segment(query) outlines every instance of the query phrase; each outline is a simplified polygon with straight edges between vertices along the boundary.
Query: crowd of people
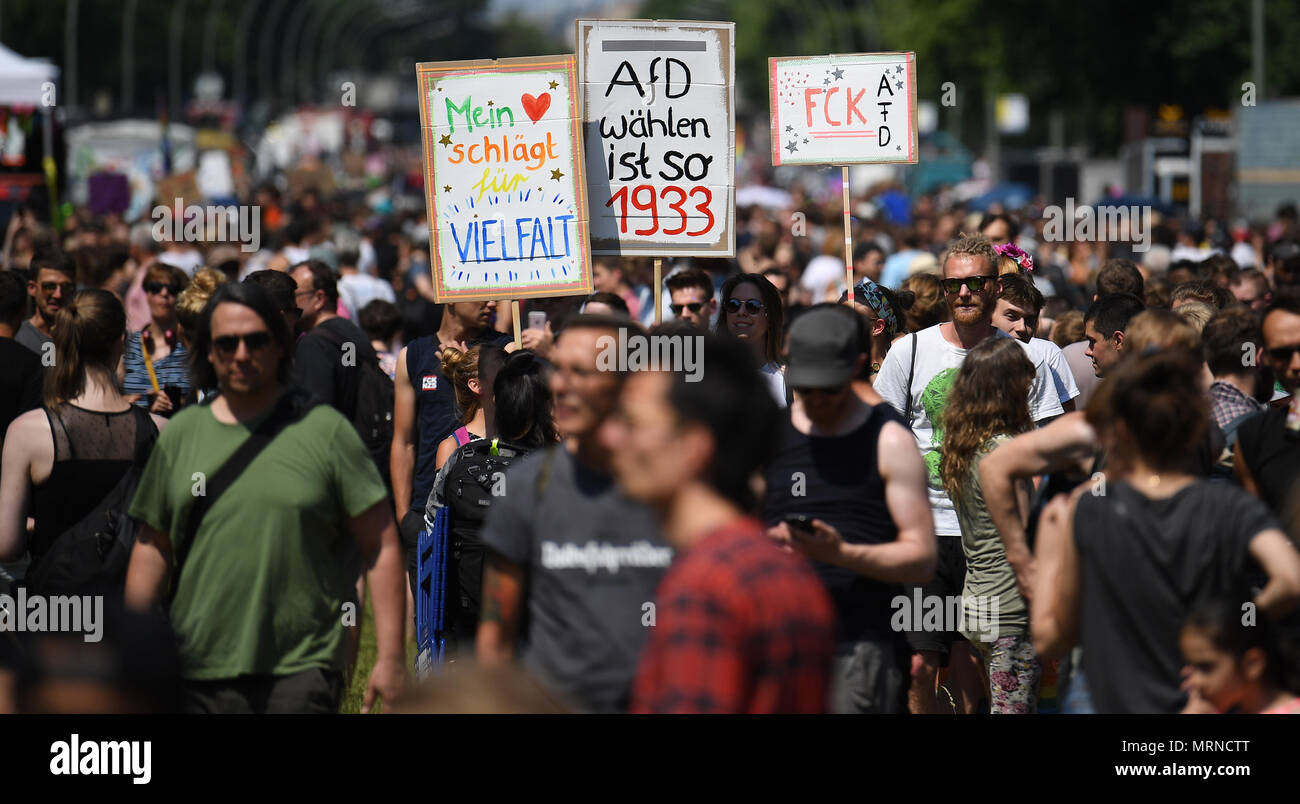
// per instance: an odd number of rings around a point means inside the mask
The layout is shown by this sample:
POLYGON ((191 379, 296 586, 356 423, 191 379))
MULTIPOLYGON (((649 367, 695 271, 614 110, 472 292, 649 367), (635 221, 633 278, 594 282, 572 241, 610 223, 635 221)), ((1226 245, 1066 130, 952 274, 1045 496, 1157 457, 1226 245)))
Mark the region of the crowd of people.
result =
POLYGON ((427 252, 430 225, 418 206, 270 184, 255 191, 266 239, 259 249, 155 239, 148 225, 76 211, 56 232, 25 208, 10 218, 0 269, 0 595, 101 595, 112 612, 102 643, 66 633, 0 631, 0 711, 335 712, 353 671, 366 672, 365 710, 410 699, 415 608, 431 598, 450 678, 478 674, 477 695, 515 701, 518 680, 559 710, 589 712, 1083 713, 1300 712, 1300 554, 1300 227, 1292 205, 1266 226, 1161 220, 1146 252, 1127 242, 1052 242, 1040 207, 977 213, 942 192, 909 199, 890 185, 854 199, 851 265, 843 263, 839 208, 796 191, 787 208, 739 207, 736 258, 673 260, 657 300, 646 260, 594 255, 591 296, 521 301, 518 339, 509 299, 436 304, 427 252), (610 344, 657 336, 696 339, 698 364, 621 372, 603 359, 610 344), (424 588, 422 535, 447 532, 436 589, 424 588), (358 668, 361 610, 372 610, 378 659, 358 668))

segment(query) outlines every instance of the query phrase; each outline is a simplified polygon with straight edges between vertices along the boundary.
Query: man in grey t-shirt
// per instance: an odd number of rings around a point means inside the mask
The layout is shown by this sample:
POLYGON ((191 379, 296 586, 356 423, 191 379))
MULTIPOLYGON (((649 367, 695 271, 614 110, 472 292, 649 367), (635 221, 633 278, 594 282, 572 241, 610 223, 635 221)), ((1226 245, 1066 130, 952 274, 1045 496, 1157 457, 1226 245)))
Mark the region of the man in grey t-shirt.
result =
POLYGON ((489 667, 513 658, 517 637, 523 637, 523 665, 542 686, 588 712, 625 711, 641 650, 652 624, 654 592, 673 555, 649 509, 626 498, 614 485, 608 470, 608 455, 598 441, 598 430, 613 410, 622 378, 618 373, 600 370, 599 351, 618 339, 618 328, 640 329, 628 322, 599 316, 583 316, 569 323, 557 341, 552 355, 556 368, 551 380, 557 427, 567 442, 534 452, 505 472, 504 493, 492 503, 481 537, 488 552, 483 579, 482 615, 476 641, 478 660, 489 667), (519 633, 527 612, 526 633, 519 633))

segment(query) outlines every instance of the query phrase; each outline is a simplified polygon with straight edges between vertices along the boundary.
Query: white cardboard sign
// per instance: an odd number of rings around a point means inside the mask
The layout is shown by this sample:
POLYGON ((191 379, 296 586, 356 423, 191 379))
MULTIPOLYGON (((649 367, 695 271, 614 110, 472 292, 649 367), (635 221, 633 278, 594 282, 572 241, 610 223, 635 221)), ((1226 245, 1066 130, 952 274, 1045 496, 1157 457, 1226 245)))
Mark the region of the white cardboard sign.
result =
POLYGON ((576 42, 582 101, 592 253, 631 256, 734 256, 734 23, 627 20, 578 20, 576 42))

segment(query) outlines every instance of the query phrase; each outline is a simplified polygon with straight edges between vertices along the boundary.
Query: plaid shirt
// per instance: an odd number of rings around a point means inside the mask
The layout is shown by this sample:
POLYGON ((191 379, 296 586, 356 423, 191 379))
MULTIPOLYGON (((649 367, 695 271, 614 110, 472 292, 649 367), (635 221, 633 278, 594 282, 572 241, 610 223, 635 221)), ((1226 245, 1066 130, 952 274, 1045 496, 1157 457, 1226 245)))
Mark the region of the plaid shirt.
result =
POLYGON ((1214 422, 1221 428, 1243 415, 1264 410, 1266 406, 1261 404, 1229 383, 1221 380, 1215 380, 1209 388, 1209 393, 1211 404, 1211 415, 1214 422))
POLYGON ((782 550, 767 538, 758 522, 745 518, 706 535, 670 568, 657 591, 656 621, 641 661, 634 687, 631 711, 642 713, 818 713, 825 712, 835 635, 833 607, 823 586, 802 556, 782 550))

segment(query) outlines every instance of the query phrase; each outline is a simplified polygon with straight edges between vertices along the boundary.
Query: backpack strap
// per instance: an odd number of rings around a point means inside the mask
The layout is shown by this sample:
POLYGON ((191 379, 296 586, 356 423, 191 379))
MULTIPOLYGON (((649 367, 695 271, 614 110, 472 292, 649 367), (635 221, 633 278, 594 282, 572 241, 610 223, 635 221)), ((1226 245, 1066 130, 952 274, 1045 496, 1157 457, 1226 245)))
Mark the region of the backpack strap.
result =
POLYGON ((458 446, 463 446, 472 440, 472 439, 466 426, 462 426, 453 431, 453 436, 456 440, 458 446))
POLYGON ((171 584, 170 600, 174 598, 179 587, 179 581, 188 553, 192 548, 199 528, 204 517, 214 504, 254 460, 274 439, 285 427, 303 418, 315 405, 314 397, 304 399, 290 390, 282 394, 269 416, 260 423, 248 437, 213 475, 207 485, 206 494, 199 497, 190 509, 186 523, 185 538, 175 553, 176 565, 171 584))
POLYGON ((906 403, 904 417, 904 423, 909 429, 913 426, 911 421, 913 408, 913 399, 911 389, 914 379, 919 333, 913 333, 911 337, 911 354, 906 391, 906 403))

